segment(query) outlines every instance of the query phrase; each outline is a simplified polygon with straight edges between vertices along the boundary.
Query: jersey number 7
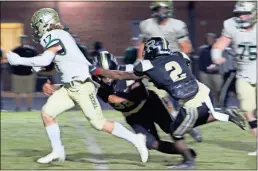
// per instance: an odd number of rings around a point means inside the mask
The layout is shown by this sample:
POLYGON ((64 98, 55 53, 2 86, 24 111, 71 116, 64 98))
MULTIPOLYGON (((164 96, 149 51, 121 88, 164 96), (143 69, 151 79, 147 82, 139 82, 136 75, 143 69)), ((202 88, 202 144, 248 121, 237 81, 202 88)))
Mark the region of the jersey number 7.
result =
POLYGON ((170 70, 170 78, 174 81, 172 82, 176 82, 182 80, 186 78, 186 74, 184 73, 182 73, 182 69, 180 65, 176 62, 174 61, 172 61, 165 64, 165 70, 169 72, 170 70))

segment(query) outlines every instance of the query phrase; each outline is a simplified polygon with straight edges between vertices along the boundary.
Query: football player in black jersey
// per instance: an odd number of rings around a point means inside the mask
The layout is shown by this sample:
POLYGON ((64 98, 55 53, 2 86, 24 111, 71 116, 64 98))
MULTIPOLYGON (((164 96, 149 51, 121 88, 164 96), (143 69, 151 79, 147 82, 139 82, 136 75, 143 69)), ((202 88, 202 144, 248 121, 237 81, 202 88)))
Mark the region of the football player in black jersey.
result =
MULTIPOLYGON (((178 150, 175 147, 174 143, 167 141, 161 140, 159 136, 154 123, 158 124, 161 129, 169 135, 171 126, 173 121, 168 111, 158 96, 152 91, 147 89, 141 81, 141 80, 134 81, 120 80, 114 81, 104 77, 93 76, 92 79, 98 83, 98 89, 97 94, 104 102, 108 103, 116 110, 121 112, 124 116, 126 121, 133 129, 137 133, 141 133, 145 135, 147 140, 146 145, 149 150, 154 149, 163 153, 170 154, 180 154, 178 150)), ((129 71, 133 69, 133 65, 118 65, 114 56, 107 51, 102 51, 97 55, 96 59, 96 63, 98 67, 105 69, 125 71, 129 71)), ((50 95, 58 88, 54 86, 49 82, 44 84, 43 89, 44 93, 50 95)), ((188 148, 189 152, 195 157, 196 155, 195 150, 188 148)))
POLYGON ((164 38, 158 37, 152 37, 145 43, 143 55, 145 59, 135 64, 133 72, 113 71, 100 68, 92 68, 94 75, 99 75, 116 80, 120 80, 124 79, 129 80, 135 80, 147 77, 159 88, 167 91, 172 97, 178 101, 181 106, 177 116, 174 121, 170 130, 174 140, 176 147, 184 159, 183 162, 176 166, 176 168, 192 168, 194 165, 194 161, 193 157, 189 152, 184 140, 184 134, 193 128, 216 120, 227 121, 231 121, 244 130, 245 124, 243 117, 236 111, 228 109, 222 113, 214 110, 214 109, 209 96, 210 90, 203 83, 198 82, 188 67, 184 59, 188 56, 179 52, 171 53, 168 47, 168 43, 164 38))

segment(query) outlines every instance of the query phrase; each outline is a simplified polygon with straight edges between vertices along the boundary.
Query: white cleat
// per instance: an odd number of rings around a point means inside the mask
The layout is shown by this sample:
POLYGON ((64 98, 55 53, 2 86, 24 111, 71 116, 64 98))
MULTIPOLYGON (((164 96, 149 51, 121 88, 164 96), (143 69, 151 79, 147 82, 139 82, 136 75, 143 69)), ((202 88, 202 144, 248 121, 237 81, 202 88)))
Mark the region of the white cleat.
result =
POLYGON ((253 152, 249 152, 248 155, 251 156, 257 156, 257 150, 253 152))
POLYGON ((138 140, 137 144, 135 144, 135 145, 137 149, 140 154, 142 162, 145 163, 147 162, 148 158, 148 150, 146 146, 146 139, 145 135, 144 135, 140 133, 136 135, 138 140))
POLYGON ((53 151, 49 154, 48 155, 37 160, 38 163, 45 164, 52 162, 54 160, 58 160, 60 162, 64 162, 65 160, 65 153, 64 146, 61 146, 63 147, 59 150, 55 151, 53 151))

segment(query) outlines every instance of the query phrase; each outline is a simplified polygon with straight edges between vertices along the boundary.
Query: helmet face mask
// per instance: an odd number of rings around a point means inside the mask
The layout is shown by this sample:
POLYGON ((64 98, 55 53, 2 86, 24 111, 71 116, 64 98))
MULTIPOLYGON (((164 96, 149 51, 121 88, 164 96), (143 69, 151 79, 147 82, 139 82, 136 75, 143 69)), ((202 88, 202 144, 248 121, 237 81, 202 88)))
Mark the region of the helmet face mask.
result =
POLYGON ((32 37, 33 35, 33 40, 38 43, 43 35, 47 32, 50 31, 51 25, 60 24, 58 13, 54 10, 50 8, 42 8, 34 13, 31 19, 31 26, 33 30, 33 32, 32 37))
POLYGON ((167 1, 156 1, 152 3, 150 7, 152 11, 152 17, 156 19, 158 23, 159 23, 170 17, 171 17, 171 12, 170 3, 167 1))
POLYGON ((239 28, 245 28, 243 29, 253 26, 257 21, 257 2, 255 1, 241 1, 243 0, 236 2, 235 9, 233 11, 235 15, 235 20, 238 25, 239 28))

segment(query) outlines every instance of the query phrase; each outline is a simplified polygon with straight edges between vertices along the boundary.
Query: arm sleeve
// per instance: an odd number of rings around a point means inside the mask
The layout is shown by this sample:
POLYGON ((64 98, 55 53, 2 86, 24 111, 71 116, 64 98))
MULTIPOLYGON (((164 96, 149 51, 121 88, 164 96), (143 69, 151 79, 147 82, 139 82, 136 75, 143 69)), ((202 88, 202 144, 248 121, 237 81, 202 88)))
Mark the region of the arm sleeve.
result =
POLYGON ((233 37, 231 27, 228 20, 226 20, 225 22, 224 20, 223 26, 222 35, 226 37, 231 39, 233 37))
POLYGON ((49 51, 45 51, 44 53, 38 56, 33 57, 31 58, 27 58, 21 57, 20 62, 21 65, 28 66, 32 66, 32 67, 36 66, 41 67, 48 66, 53 60, 55 56, 55 54, 53 52, 49 51))

